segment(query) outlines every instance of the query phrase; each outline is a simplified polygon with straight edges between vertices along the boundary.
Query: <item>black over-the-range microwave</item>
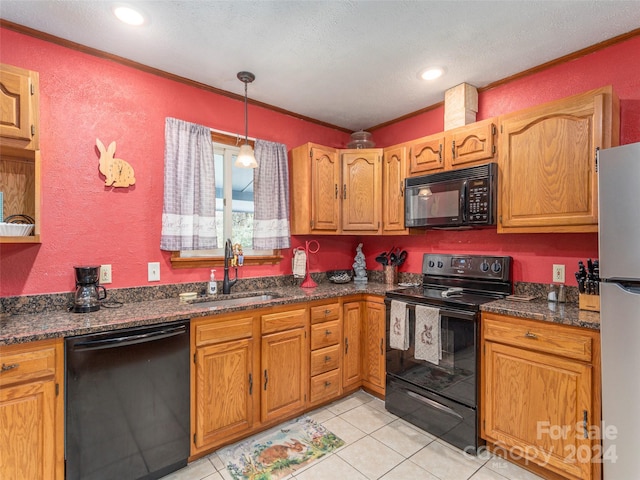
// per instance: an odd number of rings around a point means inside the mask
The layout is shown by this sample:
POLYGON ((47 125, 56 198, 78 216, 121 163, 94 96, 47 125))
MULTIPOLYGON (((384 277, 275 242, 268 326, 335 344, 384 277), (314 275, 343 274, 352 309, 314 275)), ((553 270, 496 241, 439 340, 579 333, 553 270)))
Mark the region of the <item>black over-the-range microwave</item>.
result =
POLYGON ((482 165, 405 179, 405 227, 417 227, 449 229, 491 226, 496 224, 496 212, 498 167, 495 162, 482 165))

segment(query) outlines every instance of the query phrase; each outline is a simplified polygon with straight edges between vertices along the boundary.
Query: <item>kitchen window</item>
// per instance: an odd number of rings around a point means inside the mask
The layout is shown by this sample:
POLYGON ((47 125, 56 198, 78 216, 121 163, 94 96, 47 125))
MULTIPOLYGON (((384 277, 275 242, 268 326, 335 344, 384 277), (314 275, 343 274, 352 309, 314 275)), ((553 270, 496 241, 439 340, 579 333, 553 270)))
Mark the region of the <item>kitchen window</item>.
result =
POLYGON ((218 248, 214 250, 197 250, 174 252, 171 259, 173 268, 189 268, 222 265, 224 260, 224 245, 227 238, 231 239, 233 244, 242 244, 245 265, 258 264, 270 264, 279 262, 282 258, 279 250, 264 250, 260 251, 252 249, 254 202, 253 191, 253 169, 246 169, 235 167, 234 163, 239 150, 239 139, 231 136, 212 132, 212 138, 214 142, 214 159, 216 187, 216 227, 218 248))

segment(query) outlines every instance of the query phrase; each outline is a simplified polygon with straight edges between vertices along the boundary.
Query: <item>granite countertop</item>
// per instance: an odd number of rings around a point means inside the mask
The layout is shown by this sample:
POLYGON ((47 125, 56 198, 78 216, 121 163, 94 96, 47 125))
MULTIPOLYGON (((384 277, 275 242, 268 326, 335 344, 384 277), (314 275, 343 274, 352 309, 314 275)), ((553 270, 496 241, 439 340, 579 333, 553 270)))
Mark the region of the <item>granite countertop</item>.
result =
MULTIPOLYGON (((305 289, 298 287, 279 287, 262 290, 258 293, 275 292, 279 297, 271 300, 248 301, 238 305, 205 307, 196 303, 183 303, 176 298, 125 303, 119 308, 102 308, 96 312, 84 313, 75 313, 64 310, 46 311, 42 313, 0 316, 0 345, 6 345, 47 339, 73 336, 195 318, 214 314, 229 313, 242 310, 259 308, 332 298, 354 294, 366 293, 384 296, 387 290, 395 288, 379 283, 370 283, 360 286, 353 283, 341 284, 321 283, 317 287, 305 289)), ((235 292, 230 295, 219 295, 216 297, 232 298, 246 294, 246 292, 235 292)))
POLYGON ((577 303, 573 302, 561 303, 549 302, 545 299, 537 299, 527 302, 507 300, 507 299, 490 302, 481 306, 481 311, 507 315, 529 319, 545 321, 559 324, 599 330, 600 328, 600 316, 599 312, 580 310, 577 303))
MULTIPOLYGON (((230 313, 242 310, 284 305, 363 293, 384 296, 387 291, 398 288, 381 283, 371 282, 366 285, 321 283, 315 288, 304 289, 296 286, 280 286, 258 290, 261 293, 275 292, 279 297, 271 300, 248 300, 239 305, 225 306, 206 306, 196 303, 181 303, 177 297, 155 300, 126 302, 119 308, 102 308, 98 311, 89 313, 74 313, 67 310, 46 310, 41 313, 6 315, 0 315, 0 345, 6 345, 55 338, 66 337, 195 318, 215 314, 230 313)), ((577 305, 571 302, 563 304, 553 303, 538 299, 530 302, 499 300, 482 305, 481 311, 599 330, 600 322, 599 313, 579 310, 577 305)), ((248 292, 235 292, 230 295, 219 295, 216 297, 235 298, 248 292)))

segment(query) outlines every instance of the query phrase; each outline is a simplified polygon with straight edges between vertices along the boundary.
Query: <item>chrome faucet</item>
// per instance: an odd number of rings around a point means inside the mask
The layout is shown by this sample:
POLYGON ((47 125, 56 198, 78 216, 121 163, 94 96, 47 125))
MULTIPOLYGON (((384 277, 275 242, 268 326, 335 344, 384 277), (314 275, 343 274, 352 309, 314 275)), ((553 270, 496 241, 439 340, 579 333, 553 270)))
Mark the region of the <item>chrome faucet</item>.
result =
POLYGON ((227 239, 225 245, 224 268, 224 276, 222 290, 222 294, 230 294, 231 288, 237 281, 238 273, 238 269, 236 265, 235 269, 235 278, 231 281, 229 277, 229 272, 230 262, 233 257, 233 249, 232 244, 230 239, 227 239))

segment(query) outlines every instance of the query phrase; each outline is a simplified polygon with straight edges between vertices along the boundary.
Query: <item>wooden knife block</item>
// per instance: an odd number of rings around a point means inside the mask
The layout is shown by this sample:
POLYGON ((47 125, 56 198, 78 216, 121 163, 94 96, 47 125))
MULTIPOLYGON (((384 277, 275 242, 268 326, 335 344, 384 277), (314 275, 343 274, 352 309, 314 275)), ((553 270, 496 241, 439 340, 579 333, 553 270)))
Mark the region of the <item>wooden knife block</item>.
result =
POLYGON ((594 311, 599 312, 600 310, 600 299, 599 295, 594 295, 579 293, 579 309, 582 310, 594 311))

